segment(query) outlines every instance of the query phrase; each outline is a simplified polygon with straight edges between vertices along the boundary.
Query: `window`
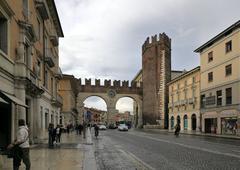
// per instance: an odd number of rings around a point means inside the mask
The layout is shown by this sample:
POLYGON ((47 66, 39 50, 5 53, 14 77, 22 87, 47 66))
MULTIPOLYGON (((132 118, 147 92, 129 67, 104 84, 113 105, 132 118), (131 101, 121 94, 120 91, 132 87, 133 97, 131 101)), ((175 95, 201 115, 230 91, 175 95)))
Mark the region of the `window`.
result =
POLYGON ((212 82, 213 80, 213 72, 209 72, 211 73, 208 73, 208 82, 212 82))
POLYGON ((6 54, 8 54, 8 24, 7 20, 1 13, 0 11, 0 50, 6 54))
POLYGON ((222 90, 220 90, 216 92, 217 100, 217 106, 221 106, 222 104, 222 90))
POLYGON ((39 19, 37 17, 37 37, 40 42, 41 36, 41 24, 39 19))
POLYGON ((30 15, 28 8, 28 0, 22 0, 23 4, 23 14, 26 20, 30 19, 29 18, 29 13, 30 15))
POLYGON ((44 85, 47 89, 48 87, 48 74, 47 69, 45 72, 44 85))
POLYGON ((230 41, 225 44, 225 50, 227 54, 229 52, 232 51, 232 41, 230 41))
POLYGON ((227 88, 226 91, 226 105, 231 104, 232 104, 232 88, 227 88))
POLYGON ((212 51, 208 53, 208 62, 214 61, 213 60, 213 52, 212 51))
POLYGON ((192 77, 192 81, 194 84, 196 80, 195 77, 192 77))
POLYGON ((228 76, 232 74, 232 65, 230 64, 226 66, 225 67, 225 75, 228 76))
POLYGON ((206 97, 205 99, 205 94, 201 95, 201 108, 204 108, 205 107, 206 97))
POLYGON ((41 77, 41 63, 38 59, 37 64, 37 73, 38 77, 41 77))

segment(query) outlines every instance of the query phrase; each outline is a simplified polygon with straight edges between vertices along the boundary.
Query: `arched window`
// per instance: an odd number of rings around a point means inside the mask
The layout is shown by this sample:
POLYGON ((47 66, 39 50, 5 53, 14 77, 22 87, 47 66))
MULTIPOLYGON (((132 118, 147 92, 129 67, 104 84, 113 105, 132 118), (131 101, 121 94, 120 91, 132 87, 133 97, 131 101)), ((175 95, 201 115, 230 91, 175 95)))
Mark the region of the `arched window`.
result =
POLYGON ((191 118, 192 122, 192 130, 196 130, 196 114, 193 114, 191 118))
POLYGON ((181 121, 179 114, 177 117, 177 123, 179 123, 180 125, 181 121))
POLYGON ((188 126, 188 119, 187 115, 184 115, 184 130, 187 130, 188 126))

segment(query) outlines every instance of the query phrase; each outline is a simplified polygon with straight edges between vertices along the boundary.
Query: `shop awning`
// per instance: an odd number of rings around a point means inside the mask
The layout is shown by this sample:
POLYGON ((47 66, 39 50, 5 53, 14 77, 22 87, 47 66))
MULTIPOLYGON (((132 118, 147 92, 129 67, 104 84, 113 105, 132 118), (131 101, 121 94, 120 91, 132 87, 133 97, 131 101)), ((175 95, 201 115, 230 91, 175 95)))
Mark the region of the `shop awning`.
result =
MULTIPOLYGON (((3 97, 4 99, 4 97, 8 99, 17 105, 21 105, 20 106, 28 108, 28 106, 22 101, 16 97, 14 96, 1 91, 0 90, 0 94, 4 96, 3 97)), ((0 96, 1 99, 2 97, 3 96, 0 96)))
POLYGON ((0 103, 9 104, 9 103, 2 98, 0 96, 0 103))

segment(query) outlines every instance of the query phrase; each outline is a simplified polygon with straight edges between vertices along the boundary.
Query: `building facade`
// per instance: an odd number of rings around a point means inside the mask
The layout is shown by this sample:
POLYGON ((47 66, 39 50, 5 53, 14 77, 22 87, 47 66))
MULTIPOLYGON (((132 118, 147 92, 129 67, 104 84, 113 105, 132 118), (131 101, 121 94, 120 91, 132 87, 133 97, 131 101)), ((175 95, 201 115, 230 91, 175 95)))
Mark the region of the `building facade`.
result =
POLYGON ((201 105, 202 127, 202 131, 206 133, 211 133, 233 135, 240 135, 240 47, 240 21, 238 21, 201 46, 194 51, 200 53, 201 69, 201 105))
POLYGON ((62 77, 62 78, 59 83, 59 92, 60 94, 63 98, 63 104, 61 112, 64 120, 63 121, 62 125, 66 126, 69 124, 73 124, 73 125, 82 121, 82 116, 78 115, 77 109, 76 106, 76 97, 77 93, 76 80, 73 75, 65 75, 65 73, 62 77))
POLYGON ((151 38, 151 42, 148 37, 142 47, 142 71, 143 93, 143 125, 158 125, 163 128, 168 128, 168 110, 167 106, 168 102, 168 88, 166 88, 166 84, 171 81, 171 40, 164 32, 158 36, 156 35, 151 38))
POLYGON ((48 124, 51 122, 57 124, 60 118, 60 109, 62 102, 62 98, 58 95, 57 86, 59 80, 61 76, 61 72, 59 66, 58 45, 59 37, 63 37, 63 33, 54 0, 22 0, 18 1, 2 0, 0 2, 0 88, 0 110, 1 114, 0 131, 0 139, 1 147, 3 147, 8 143, 15 138, 16 134, 18 119, 25 119, 31 131, 30 141, 33 143, 39 142, 46 137, 48 124))
POLYGON ((169 102, 168 106, 169 110, 169 130, 173 130, 178 121, 179 122, 181 127, 181 130, 190 131, 199 131, 200 129, 200 67, 197 67, 175 78, 168 83, 169 91, 169 102))

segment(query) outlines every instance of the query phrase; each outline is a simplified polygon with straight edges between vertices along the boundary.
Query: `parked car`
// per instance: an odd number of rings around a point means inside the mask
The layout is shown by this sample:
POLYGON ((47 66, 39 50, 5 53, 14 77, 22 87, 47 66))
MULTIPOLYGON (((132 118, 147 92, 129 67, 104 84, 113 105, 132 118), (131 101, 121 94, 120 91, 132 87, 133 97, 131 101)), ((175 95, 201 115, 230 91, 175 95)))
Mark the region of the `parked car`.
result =
POLYGON ((128 126, 124 125, 126 124, 121 124, 118 126, 118 130, 121 131, 128 131, 128 126))
POLYGON ((104 125, 99 125, 99 130, 106 130, 108 128, 104 125))
POLYGON ((110 129, 116 129, 117 127, 115 124, 111 124, 107 127, 110 129))

